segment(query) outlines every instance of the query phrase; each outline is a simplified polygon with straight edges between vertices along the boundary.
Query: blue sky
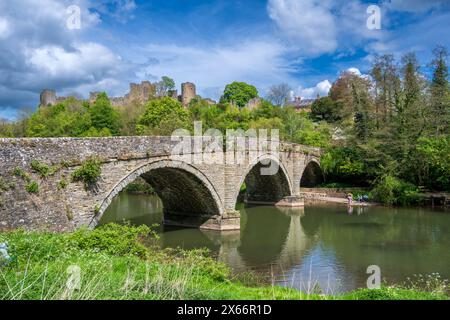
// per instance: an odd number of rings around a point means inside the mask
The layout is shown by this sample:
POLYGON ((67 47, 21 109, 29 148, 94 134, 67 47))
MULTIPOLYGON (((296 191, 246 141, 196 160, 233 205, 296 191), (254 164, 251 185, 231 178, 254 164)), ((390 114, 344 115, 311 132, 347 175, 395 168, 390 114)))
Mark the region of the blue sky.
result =
POLYGON ((0 0, 0 117, 14 119, 22 107, 37 108, 40 90, 53 87, 60 96, 71 94, 87 97, 90 91, 105 91, 113 97, 127 93, 129 82, 148 80, 154 81, 164 75, 174 78, 179 88, 181 82, 190 81, 196 83, 200 95, 217 99, 226 84, 235 81, 245 81, 256 85, 262 97, 271 85, 287 81, 296 96, 314 97, 318 94, 325 95, 341 71, 350 69, 363 74, 368 72, 373 57, 378 54, 391 53, 398 57, 409 51, 416 51, 425 73, 430 72, 426 66, 431 58, 431 49, 438 44, 450 47, 450 1, 442 0, 386 0, 376 1, 354 0, 227 0, 160 0, 156 1, 124 0, 95 1, 89 0, 0 0), (369 16, 367 9, 370 4, 377 4, 381 11, 381 30, 369 30, 365 24, 369 16), (73 30, 66 27, 69 15, 66 10, 69 5, 77 5, 81 11, 81 28, 73 30))

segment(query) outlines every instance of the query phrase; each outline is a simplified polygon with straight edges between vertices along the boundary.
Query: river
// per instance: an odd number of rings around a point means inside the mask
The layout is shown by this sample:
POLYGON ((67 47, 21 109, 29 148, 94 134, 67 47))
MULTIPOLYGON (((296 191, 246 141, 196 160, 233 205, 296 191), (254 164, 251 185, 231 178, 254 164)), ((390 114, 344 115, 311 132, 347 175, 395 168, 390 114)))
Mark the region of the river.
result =
MULTIPOLYGON (((339 293, 366 286, 368 265, 376 265, 380 267, 382 280, 388 283, 401 283, 420 274, 425 276, 436 272, 444 279, 450 279, 450 212, 421 208, 399 208, 373 207, 354 208, 350 212, 346 206, 326 203, 307 204, 303 209, 286 209, 270 206, 260 206, 248 207, 243 204, 238 205, 241 215, 241 230, 236 232, 227 232, 223 233, 194 229, 188 229, 160 226, 159 231, 161 236, 160 241, 162 247, 181 247, 187 249, 206 247, 210 249, 217 258, 231 267, 235 272, 252 271, 259 274, 270 283, 292 287, 311 292, 312 288, 319 286, 324 293, 339 293)), ((162 204, 157 196, 121 194, 114 199, 100 223, 129 221, 133 224, 142 224, 153 225, 162 221, 162 204)))

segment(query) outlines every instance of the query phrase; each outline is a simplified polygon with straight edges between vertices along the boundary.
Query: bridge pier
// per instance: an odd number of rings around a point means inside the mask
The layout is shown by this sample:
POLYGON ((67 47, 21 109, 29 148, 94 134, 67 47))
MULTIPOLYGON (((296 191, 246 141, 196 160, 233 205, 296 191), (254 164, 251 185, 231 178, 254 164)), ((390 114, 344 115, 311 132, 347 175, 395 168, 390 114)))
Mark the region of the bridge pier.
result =
POLYGON ((231 230, 240 230, 240 212, 234 210, 220 215, 216 215, 212 216, 208 215, 193 214, 177 212, 164 212, 164 218, 163 223, 164 225, 184 227, 194 228, 198 228, 206 230, 226 231, 231 230))
POLYGON ((286 197, 285 197, 274 205, 281 207, 304 207, 304 198, 301 196, 288 196, 286 197))
POLYGON ((303 207, 304 205, 304 198, 300 196, 289 196, 285 197, 281 198, 283 199, 277 201, 269 200, 267 200, 244 199, 245 204, 256 205, 265 205, 269 206, 288 207, 303 207))

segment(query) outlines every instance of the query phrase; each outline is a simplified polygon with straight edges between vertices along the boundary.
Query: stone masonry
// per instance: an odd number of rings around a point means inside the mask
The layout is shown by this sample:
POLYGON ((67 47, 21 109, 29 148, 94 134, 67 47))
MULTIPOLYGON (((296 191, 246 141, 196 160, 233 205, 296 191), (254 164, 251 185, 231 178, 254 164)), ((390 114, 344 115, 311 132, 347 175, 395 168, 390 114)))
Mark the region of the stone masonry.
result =
MULTIPOLYGON (((128 105, 135 103, 145 104, 147 102, 151 99, 158 97, 156 88, 156 84, 148 81, 143 81, 140 83, 130 83, 130 89, 128 93, 121 97, 110 97, 111 105, 118 107, 128 105)), ((192 99, 196 97, 196 89, 195 84, 187 82, 181 85, 182 93, 179 97, 176 89, 169 92, 169 96, 180 101, 186 107, 192 99)), ((63 101, 69 97, 57 97, 55 90, 45 89, 40 93, 40 106, 52 106, 63 101)), ((94 91, 96 92, 90 92, 88 100, 89 103, 94 103, 97 97, 100 92, 94 91)))
MULTIPOLYGON (((235 207, 241 185, 246 181, 247 189, 246 198, 248 202, 293 206, 302 205, 300 194, 300 181, 309 179, 303 173, 313 172, 317 176, 317 169, 309 170, 310 166, 318 167, 320 149, 285 143, 280 145, 279 158, 269 151, 259 154, 247 151, 244 163, 237 164, 197 164, 171 156, 171 151, 178 142, 171 141, 171 137, 108 137, 104 138, 28 138, 0 139, 0 231, 22 227, 31 230, 70 231, 82 226, 95 227, 114 197, 130 183, 140 176, 152 185, 163 202, 164 210, 164 223, 215 230, 239 230, 239 214, 235 207), (95 157, 101 161, 101 177, 94 186, 86 189, 83 183, 71 182, 71 175, 87 158, 95 157), (51 166, 53 170, 47 177, 42 177, 30 167, 33 159, 51 166), (271 176, 261 176, 259 168, 274 161, 279 164, 278 172, 271 176), (37 193, 28 193, 25 187, 35 180, 40 187, 37 193)), ((223 156, 234 156, 234 152, 228 151, 223 156)))

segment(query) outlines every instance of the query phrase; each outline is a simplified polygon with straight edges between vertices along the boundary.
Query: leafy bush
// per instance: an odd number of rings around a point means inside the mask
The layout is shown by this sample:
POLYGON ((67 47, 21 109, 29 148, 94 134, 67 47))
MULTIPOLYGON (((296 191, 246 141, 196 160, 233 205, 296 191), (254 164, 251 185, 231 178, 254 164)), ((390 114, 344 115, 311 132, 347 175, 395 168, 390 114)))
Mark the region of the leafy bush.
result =
POLYGON ((64 178, 63 179, 59 181, 58 186, 59 189, 65 189, 67 187, 68 183, 64 178))
POLYGON ((233 83, 226 85, 222 96, 220 102, 223 103, 232 103, 236 104, 240 108, 244 107, 250 100, 258 96, 258 92, 256 88, 252 85, 248 84, 244 82, 233 82, 233 83))
POLYGON ((186 126, 188 119, 188 112, 179 101, 168 97, 165 97, 157 100, 150 100, 146 105, 145 113, 140 117, 136 128, 139 134, 144 134, 153 133, 150 131, 157 129, 160 131, 169 127, 169 133, 167 130, 164 134, 170 134, 175 129, 186 126), (176 123, 174 127, 172 123, 176 123))
POLYGON ((14 183, 10 182, 9 183, 5 181, 3 177, 0 176, 0 194, 5 191, 7 191, 14 188, 15 187, 14 183))
POLYGON ((445 190, 450 191, 450 136, 442 136, 444 137, 423 138, 419 138, 417 147, 416 147, 418 155, 417 156, 418 162, 416 165, 419 173, 422 177, 427 186, 433 189, 445 190))
POLYGON ((41 177, 47 177, 50 172, 50 168, 48 165, 37 160, 33 160, 31 163, 31 167, 33 170, 41 175, 41 177))
POLYGON ((444 295, 429 292, 425 292, 417 290, 412 290, 399 287, 382 287, 379 289, 359 289, 352 292, 343 296, 344 299, 357 300, 437 300, 445 300, 449 298, 444 295))
POLYGON ((35 181, 33 181, 31 182, 25 186, 26 191, 29 193, 35 194, 39 192, 39 187, 37 182, 35 181))
POLYGON ((134 227, 126 225, 112 224, 108 224, 92 230, 81 229, 68 236, 70 241, 73 241, 77 247, 83 250, 89 250, 100 251, 115 255, 132 255, 144 258, 148 256, 148 250, 140 241, 140 239, 147 236, 150 232, 150 228, 144 225, 138 227, 134 227))
POLYGON ((13 175, 20 178, 25 181, 30 181, 30 179, 29 174, 25 172, 22 168, 19 167, 15 167, 12 172, 13 175))
POLYGON ((83 182, 87 188, 93 184, 95 184, 101 175, 101 169, 100 160, 92 158, 85 161, 81 166, 72 173, 72 181, 77 182, 83 182))
POLYGON ((364 160, 365 156, 364 151, 357 147, 334 147, 327 150, 321 157, 321 167, 327 179, 327 180, 338 181, 342 183, 347 183, 351 185, 364 185, 367 180, 367 168, 364 160))
POLYGON ((412 184, 399 179, 390 175, 383 175, 378 181, 374 187, 371 192, 371 196, 376 200, 384 204, 391 205, 409 205, 417 203, 419 199, 419 191, 417 187, 412 184))
POLYGON ((152 186, 144 181, 144 182, 138 181, 140 182, 136 182, 131 183, 125 187, 124 191, 130 193, 149 194, 155 194, 155 192, 152 186))

